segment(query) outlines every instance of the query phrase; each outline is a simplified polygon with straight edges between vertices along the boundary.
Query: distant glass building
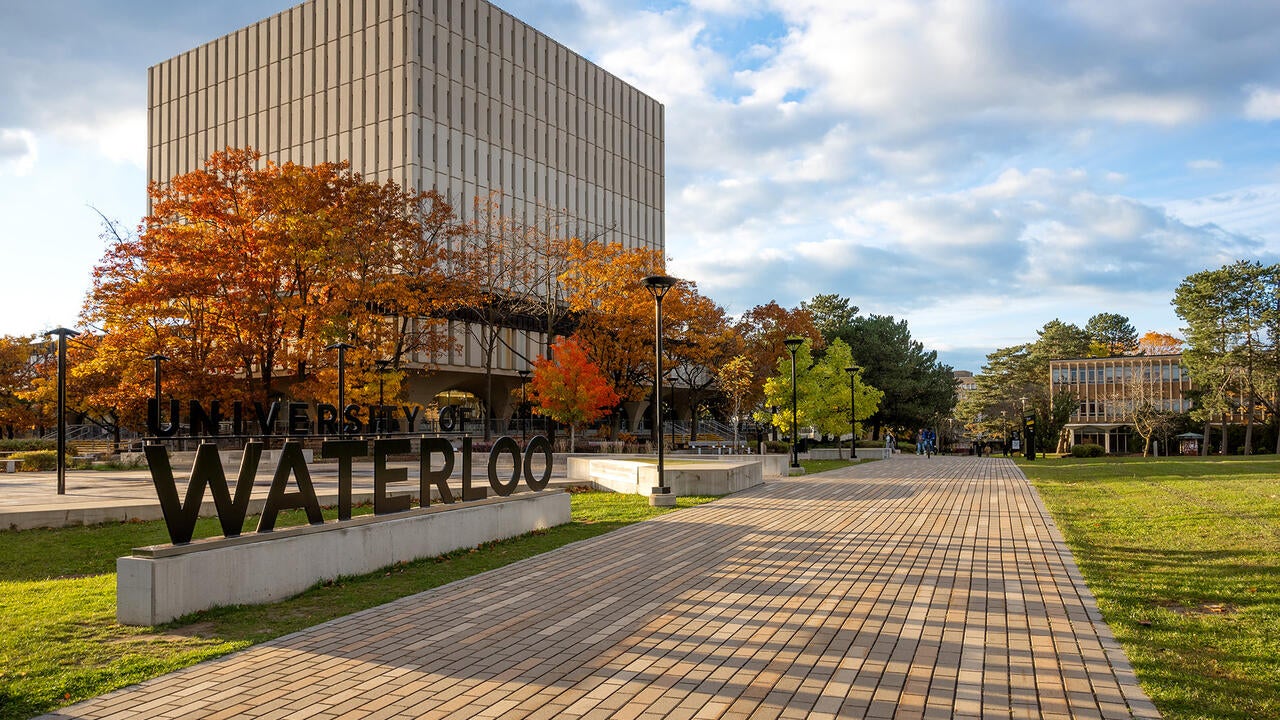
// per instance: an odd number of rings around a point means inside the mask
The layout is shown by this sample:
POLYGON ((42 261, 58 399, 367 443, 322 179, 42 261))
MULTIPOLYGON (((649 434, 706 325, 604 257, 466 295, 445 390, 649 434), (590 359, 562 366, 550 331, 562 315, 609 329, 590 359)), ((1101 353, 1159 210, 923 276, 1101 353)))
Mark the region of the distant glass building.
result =
MULTIPOLYGON (((502 191, 505 214, 533 224, 546 208, 564 212, 576 227, 609 229, 606 238, 633 247, 664 249, 664 110, 661 104, 485 0, 311 0, 151 67, 148 76, 148 180, 161 182, 199 167, 210 154, 226 147, 253 147, 272 161, 308 164, 345 160, 369 179, 396 181, 408 190, 439 190, 464 217, 475 198, 502 191)), ((414 390, 415 399, 425 404, 442 390, 466 390, 481 362, 477 345, 460 326, 452 331, 461 348, 445 357, 414 359, 422 365, 435 361, 445 371, 414 390)), ((546 345, 542 333, 510 328, 497 365, 509 384, 546 345)))

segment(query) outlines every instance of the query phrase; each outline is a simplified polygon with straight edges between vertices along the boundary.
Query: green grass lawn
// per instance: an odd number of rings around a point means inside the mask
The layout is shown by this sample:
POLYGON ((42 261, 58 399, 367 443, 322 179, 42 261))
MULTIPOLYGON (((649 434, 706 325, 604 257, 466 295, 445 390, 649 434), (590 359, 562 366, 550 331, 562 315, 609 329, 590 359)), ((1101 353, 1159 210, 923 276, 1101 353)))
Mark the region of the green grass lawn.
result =
MULTIPOLYGON (((573 521, 567 525, 431 559, 397 565, 372 574, 323 584, 285 601, 269 605, 220 608, 195 614, 156 628, 127 627, 115 622, 115 559, 136 547, 168 542, 163 522, 125 523, 76 528, 0 532, 0 720, 26 718, 338 617, 492 569, 670 511, 649 506, 646 497, 589 492, 572 495, 573 521)), ((220 534, 216 519, 203 519, 197 525, 196 538, 220 534)), ((677 507, 688 507, 715 499, 707 497, 681 497, 677 507)), ((281 525, 305 523, 300 512, 281 518, 281 525)), ((249 518, 245 525, 251 529, 257 518, 249 518)))
POLYGON ((1166 718, 1280 718, 1280 459, 1272 457, 1054 459, 1020 463, 1058 524, 1107 620, 1126 650, 1143 686, 1166 718))
POLYGON ((861 462, 868 462, 867 459, 861 458, 857 460, 841 459, 819 460, 802 460, 801 465, 804 469, 806 474, 818 473, 822 472, 846 467, 857 464, 861 462))

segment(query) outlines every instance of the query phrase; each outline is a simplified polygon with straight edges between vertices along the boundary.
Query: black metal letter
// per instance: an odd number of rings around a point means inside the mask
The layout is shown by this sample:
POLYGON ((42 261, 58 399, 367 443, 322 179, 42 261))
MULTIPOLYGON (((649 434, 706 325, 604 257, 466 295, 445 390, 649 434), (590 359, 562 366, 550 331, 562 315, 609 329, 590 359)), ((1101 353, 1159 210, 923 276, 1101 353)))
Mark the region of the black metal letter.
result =
POLYGON ((524 469, 524 475, 526 483, 531 490, 540 491, 547 487, 551 478, 553 469, 553 452, 551 443, 545 436, 539 435, 531 439, 526 448, 523 461, 524 469), (532 468, 533 453, 541 451, 544 457, 544 470, 541 479, 535 479, 532 468))
POLYGON ((515 491, 518 486, 521 472, 521 458, 519 446, 512 438, 505 436, 496 441, 489 455, 488 464, 488 475, 489 483, 497 495, 504 497, 509 496, 515 491), (514 466, 509 483, 503 483, 498 476, 497 463, 499 456, 503 452, 510 453, 514 466))
POLYGON ((281 456, 274 475, 271 487, 262 512, 257 532, 261 533, 273 531, 280 510, 299 508, 305 509, 310 525, 323 524, 322 510, 317 497, 303 456, 301 443, 297 441, 286 441, 281 452, 281 456), (295 478, 299 491, 287 494, 285 490, 291 473, 295 478))
POLYGON ((411 498, 407 495, 388 496, 387 491, 388 483, 401 483, 407 481, 408 475, 406 468, 387 468, 386 463, 388 455, 407 453, 411 451, 411 444, 408 438, 397 438, 393 439, 375 439, 373 443, 374 463, 374 514, 380 514, 404 511, 410 508, 411 498))
POLYGON ((420 442, 420 503, 422 507, 430 506, 431 486, 436 486, 442 502, 447 503, 456 502, 448 483, 455 464, 455 452, 450 442, 444 438, 437 437, 433 438, 423 438, 420 442), (440 452, 444 459, 443 467, 437 471, 431 470, 431 456, 433 452, 440 452))
POLYGON ((365 456, 368 450, 367 443, 359 440, 325 440, 321 446, 321 458, 338 459, 338 520, 347 520, 351 519, 352 501, 352 458, 365 456))
POLYGON ((487 498, 487 489, 483 487, 473 488, 471 484, 472 460, 472 438, 464 436, 462 440, 462 500, 467 501, 483 499, 487 498))

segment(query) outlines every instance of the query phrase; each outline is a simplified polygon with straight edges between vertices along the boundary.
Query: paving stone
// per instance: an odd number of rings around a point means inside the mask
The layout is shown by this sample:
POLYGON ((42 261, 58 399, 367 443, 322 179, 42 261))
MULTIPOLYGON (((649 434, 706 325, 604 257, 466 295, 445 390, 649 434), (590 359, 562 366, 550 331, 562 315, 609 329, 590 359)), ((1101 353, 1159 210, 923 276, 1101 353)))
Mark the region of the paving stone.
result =
POLYGON ((688 718, 904 717, 1157 718, 1038 497, 1011 460, 904 456, 825 473, 776 481, 698 508, 684 510, 446 586, 336 620, 253 648, 64 709, 50 718, 179 718, 270 717, 306 709, 317 717, 688 718))

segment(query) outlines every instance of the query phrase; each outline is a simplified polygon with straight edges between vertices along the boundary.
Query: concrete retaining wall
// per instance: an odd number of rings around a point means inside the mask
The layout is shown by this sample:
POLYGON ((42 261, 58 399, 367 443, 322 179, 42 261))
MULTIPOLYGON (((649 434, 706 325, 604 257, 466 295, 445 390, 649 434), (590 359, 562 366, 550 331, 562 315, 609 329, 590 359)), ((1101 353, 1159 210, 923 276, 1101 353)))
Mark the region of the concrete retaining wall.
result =
POLYGON ((400 562, 421 559, 570 522, 570 499, 564 491, 550 490, 455 504, 418 508, 393 515, 365 516, 339 523, 281 529, 271 533, 198 541, 182 546, 166 545, 135 549, 133 556, 117 559, 117 617, 122 624, 153 625, 173 620, 185 614, 218 606, 266 603, 289 597, 325 580, 366 573, 400 562))

